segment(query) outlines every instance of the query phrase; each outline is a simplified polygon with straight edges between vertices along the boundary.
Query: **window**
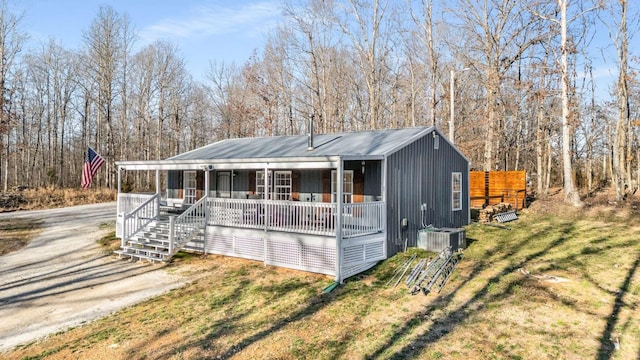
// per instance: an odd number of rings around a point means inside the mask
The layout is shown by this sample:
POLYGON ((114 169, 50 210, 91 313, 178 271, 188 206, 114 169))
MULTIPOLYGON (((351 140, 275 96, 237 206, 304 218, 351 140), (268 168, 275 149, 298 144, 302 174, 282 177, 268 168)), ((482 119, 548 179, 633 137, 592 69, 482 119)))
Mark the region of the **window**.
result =
MULTIPOLYGON (((345 170, 343 174, 343 203, 352 203, 353 197, 353 170, 345 170)), ((331 182, 332 196, 332 202, 337 202, 337 181, 336 183, 337 172, 334 170, 331 177, 332 178, 331 182)))
MULTIPOLYGON (((276 200, 291 200, 292 180, 292 175, 291 171, 276 171, 274 172, 269 172, 268 185, 268 198, 276 200)), ((264 171, 256 171, 256 193, 264 196, 265 190, 265 184, 264 171)))
POLYGON ((274 176, 274 181, 273 198, 276 200, 291 200, 291 171, 275 171, 274 176))
POLYGON ((454 172, 452 175, 452 210, 462 210, 462 173, 458 172, 454 172))

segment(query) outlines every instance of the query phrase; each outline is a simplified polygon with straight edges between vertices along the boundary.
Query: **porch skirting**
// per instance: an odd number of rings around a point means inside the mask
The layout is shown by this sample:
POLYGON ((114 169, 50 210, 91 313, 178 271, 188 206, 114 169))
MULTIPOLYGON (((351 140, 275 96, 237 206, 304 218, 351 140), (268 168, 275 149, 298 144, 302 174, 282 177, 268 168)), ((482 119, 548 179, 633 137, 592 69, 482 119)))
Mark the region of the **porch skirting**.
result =
MULTIPOLYGON (((189 250, 202 251, 208 253, 262 261, 267 265, 277 266, 335 276, 336 272, 337 251, 335 237, 272 231, 266 232, 262 230, 217 226, 207 226, 203 238, 203 242, 191 241, 185 248, 189 250)), ((379 261, 385 259, 385 234, 382 233, 358 238, 344 239, 342 243, 342 259, 341 266, 343 279, 369 269, 379 261)))
POLYGON ((204 235, 204 244, 189 243, 187 248, 202 250, 203 245, 205 253, 222 255, 262 261, 267 265, 272 265, 335 276, 336 264, 335 238, 329 237, 283 232, 279 232, 218 226, 207 226, 204 235))
POLYGON ((341 244, 342 248, 342 277, 347 278, 367 270, 374 266, 378 261, 386 259, 386 235, 381 233, 361 237, 344 239, 341 244))

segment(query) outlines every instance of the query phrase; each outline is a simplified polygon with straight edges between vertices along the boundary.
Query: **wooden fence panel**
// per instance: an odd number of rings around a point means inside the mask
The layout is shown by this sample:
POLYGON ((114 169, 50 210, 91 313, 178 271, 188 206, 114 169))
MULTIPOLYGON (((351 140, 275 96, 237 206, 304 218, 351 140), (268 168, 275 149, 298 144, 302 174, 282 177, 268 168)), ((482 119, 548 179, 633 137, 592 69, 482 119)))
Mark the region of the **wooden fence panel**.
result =
POLYGON ((509 203, 517 210, 526 206, 526 171, 491 171, 487 172, 481 171, 472 171, 470 174, 470 195, 472 208, 482 208, 487 205, 492 205, 502 202, 509 203))

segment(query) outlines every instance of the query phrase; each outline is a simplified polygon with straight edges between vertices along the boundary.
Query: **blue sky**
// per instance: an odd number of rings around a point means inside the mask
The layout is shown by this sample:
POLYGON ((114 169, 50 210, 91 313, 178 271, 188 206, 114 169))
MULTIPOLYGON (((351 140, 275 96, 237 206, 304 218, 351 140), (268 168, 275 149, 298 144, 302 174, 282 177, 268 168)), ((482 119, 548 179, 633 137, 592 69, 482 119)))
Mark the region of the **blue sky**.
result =
POLYGON ((247 60, 255 49, 260 51, 265 41, 268 31, 280 21, 282 12, 280 0, 227 1, 215 0, 187 0, 173 1, 151 0, 23 0, 14 2, 14 9, 24 14, 23 29, 31 35, 30 46, 39 46, 48 42, 49 38, 55 39, 66 48, 77 49, 81 47, 83 42, 82 33, 88 29, 95 18, 101 5, 109 5, 120 14, 127 14, 138 35, 137 46, 141 47, 159 39, 167 39, 177 44, 183 56, 188 70, 197 79, 203 78, 211 60, 228 63, 234 61, 240 65, 247 60))

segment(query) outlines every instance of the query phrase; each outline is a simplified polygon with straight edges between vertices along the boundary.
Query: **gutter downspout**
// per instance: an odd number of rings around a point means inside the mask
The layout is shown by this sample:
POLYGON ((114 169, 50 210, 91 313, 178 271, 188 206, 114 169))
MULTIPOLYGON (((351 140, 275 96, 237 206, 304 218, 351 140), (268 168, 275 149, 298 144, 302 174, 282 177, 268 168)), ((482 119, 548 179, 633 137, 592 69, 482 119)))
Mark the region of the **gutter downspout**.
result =
POLYGON ((470 209, 471 205, 470 198, 470 164, 468 161, 467 166, 467 174, 466 178, 467 178, 466 184, 467 198, 467 225, 471 224, 470 209))
POLYGON ((382 212, 382 216, 383 226, 385 236, 384 257, 386 259, 388 258, 388 254, 389 238, 388 233, 387 212, 388 208, 387 185, 387 178, 388 166, 387 168, 388 159, 385 155, 382 161, 382 177, 381 181, 382 187, 381 192, 382 200, 384 204, 384 208, 382 212))

